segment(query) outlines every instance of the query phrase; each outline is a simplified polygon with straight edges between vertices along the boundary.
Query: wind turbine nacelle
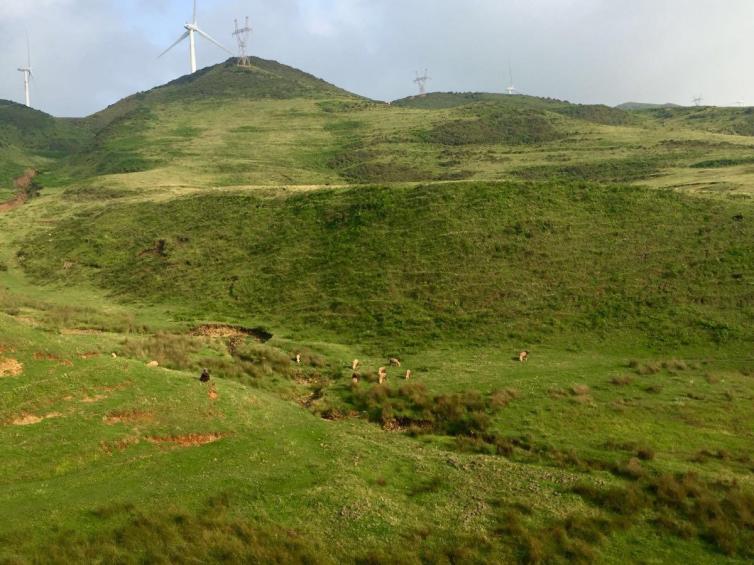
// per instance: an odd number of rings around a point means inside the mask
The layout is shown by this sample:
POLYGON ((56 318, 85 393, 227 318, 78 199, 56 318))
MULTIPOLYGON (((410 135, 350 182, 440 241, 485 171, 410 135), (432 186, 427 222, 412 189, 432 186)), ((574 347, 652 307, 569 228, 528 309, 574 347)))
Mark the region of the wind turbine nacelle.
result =
POLYGON ((186 30, 196 32, 194 31, 198 31, 198 27, 196 25, 188 23, 186 23, 184 27, 186 30))

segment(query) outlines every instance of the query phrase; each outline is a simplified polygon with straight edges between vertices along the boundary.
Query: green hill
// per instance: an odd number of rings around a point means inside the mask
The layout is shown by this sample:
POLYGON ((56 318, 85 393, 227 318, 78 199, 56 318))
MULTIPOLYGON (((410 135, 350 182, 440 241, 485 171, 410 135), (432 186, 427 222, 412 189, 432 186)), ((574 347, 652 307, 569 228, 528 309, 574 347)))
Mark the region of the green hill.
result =
POLYGON ((661 104, 649 103, 631 102, 627 102, 616 106, 616 108, 629 111, 632 110, 647 110, 667 108, 678 108, 682 106, 670 103, 661 104))
POLYGON ((245 70, 232 60, 128 98, 86 119, 60 120, 14 105, 0 105, 0 157, 9 175, 30 165, 40 169, 41 196, 11 210, 0 209, 0 481, 0 563, 144 562, 467 563, 746 563, 753 558, 754 387, 754 246, 754 139, 746 133, 747 110, 700 108, 619 109, 531 97, 473 93, 436 93, 385 104, 364 99, 280 63, 257 59, 245 70), (205 367, 212 380, 198 382, 205 367))
POLYGON ((622 187, 564 183, 431 185, 406 188, 373 187, 276 196, 229 194, 188 197, 167 202, 113 206, 76 215, 22 246, 18 253, 24 267, 39 282, 58 280, 67 284, 93 282, 122 296, 188 306, 200 317, 224 316, 242 324, 261 320, 315 337, 326 331, 333 339, 358 344, 377 339, 397 347, 449 339, 490 344, 513 338, 528 342, 631 332, 654 345, 679 346, 697 343, 752 340, 754 251, 748 243, 754 235, 750 204, 709 203, 669 193, 622 187))
POLYGON ((77 152, 85 145, 87 134, 68 120, 57 119, 42 112, 8 101, 0 100, 0 203, 10 197, 13 191, 12 181, 30 167, 43 166, 52 159, 59 158, 77 152))

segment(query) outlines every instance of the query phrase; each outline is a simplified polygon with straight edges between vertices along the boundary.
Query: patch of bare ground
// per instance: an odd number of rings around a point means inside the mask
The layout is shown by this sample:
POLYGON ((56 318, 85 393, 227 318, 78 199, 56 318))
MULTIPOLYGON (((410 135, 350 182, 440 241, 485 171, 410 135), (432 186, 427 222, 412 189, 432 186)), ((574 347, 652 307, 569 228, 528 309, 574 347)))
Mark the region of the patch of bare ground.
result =
POLYGON ((152 422, 154 419, 154 414, 149 412, 132 409, 130 410, 118 410, 112 411, 103 417, 103 422, 108 425, 113 425, 121 423, 131 424, 152 422))
POLYGON ((213 382, 210 386, 208 392, 208 398, 213 401, 217 400, 219 398, 219 394, 217 392, 216 387, 213 382))
POLYGON ((273 335, 262 328, 248 328, 240 326, 224 324, 205 324, 197 327, 189 333, 190 335, 206 337, 225 338, 229 338, 250 337, 264 343, 271 339, 273 335))
POLYGON ((41 361, 48 361, 55 362, 59 363, 64 366, 71 367, 73 366, 73 362, 68 359, 64 359, 58 356, 51 353, 43 352, 35 352, 33 356, 34 360, 41 361))
POLYGON ((0 358, 0 377, 15 377, 20 376, 23 372, 23 364, 17 360, 12 358, 0 358))
POLYGON ((85 352, 78 355, 80 359, 85 360, 89 360, 97 357, 101 354, 100 353, 95 351, 91 351, 89 352, 85 352))
POLYGON ((43 416, 38 416, 31 414, 24 414, 12 420, 11 424, 15 426, 24 426, 35 425, 40 423, 45 420, 57 418, 62 417, 62 413, 54 412, 43 416))
POLYGON ((95 387, 96 390, 108 392, 119 391, 125 390, 133 385, 132 381, 128 380, 114 385, 103 385, 95 387))
POLYGON ((128 436, 112 442, 101 442, 100 445, 101 450, 108 454, 112 454, 117 451, 123 451, 128 448, 140 444, 140 437, 128 436))
POLYGON ((37 170, 29 169, 22 175, 14 180, 14 186, 17 192, 16 196, 13 198, 0 204, 0 213, 6 213, 24 204, 29 198, 33 179, 37 174, 37 170))
POLYGON ((87 395, 80 400, 81 403, 90 404, 96 403, 106 399, 109 397, 106 395, 99 395, 89 396, 87 395))
POLYGON ((164 445, 180 447, 196 447, 216 442, 224 438, 226 434, 218 433, 210 433, 206 434, 188 434, 176 436, 152 436, 146 438, 148 442, 158 445, 164 445))
POLYGON ((89 328, 61 328, 58 332, 62 335, 75 336, 98 335, 104 335, 107 333, 100 330, 89 328))

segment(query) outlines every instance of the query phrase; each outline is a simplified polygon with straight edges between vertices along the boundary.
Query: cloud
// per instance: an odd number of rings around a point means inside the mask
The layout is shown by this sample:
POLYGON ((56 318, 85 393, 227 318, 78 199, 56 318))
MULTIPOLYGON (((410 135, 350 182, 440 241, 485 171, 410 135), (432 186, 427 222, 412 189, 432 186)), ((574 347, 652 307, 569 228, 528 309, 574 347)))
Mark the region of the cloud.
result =
MULTIPOLYGON (((393 99, 412 94, 414 70, 429 68, 432 90, 502 91, 508 82, 508 61, 513 67, 516 84, 523 92, 578 101, 616 104, 626 100, 689 102, 698 93, 711 103, 730 104, 742 99, 754 104, 754 79, 745 72, 754 40, 748 32, 748 22, 754 20, 754 2, 744 0, 563 0, 199 0, 199 25, 234 52, 233 19, 250 15, 254 31, 249 48, 253 54, 290 64, 357 93, 380 99, 393 99)), ((191 15, 191 0, 4 0, 0 18, 0 98, 22 99, 22 76, 15 69, 25 61, 24 26, 30 31, 36 80, 32 104, 56 115, 87 115, 133 92, 159 85, 188 71, 187 47, 182 45, 158 61, 156 56, 174 41, 191 15)), ((220 62, 227 56, 213 45, 200 41, 197 48, 200 67, 220 62)))

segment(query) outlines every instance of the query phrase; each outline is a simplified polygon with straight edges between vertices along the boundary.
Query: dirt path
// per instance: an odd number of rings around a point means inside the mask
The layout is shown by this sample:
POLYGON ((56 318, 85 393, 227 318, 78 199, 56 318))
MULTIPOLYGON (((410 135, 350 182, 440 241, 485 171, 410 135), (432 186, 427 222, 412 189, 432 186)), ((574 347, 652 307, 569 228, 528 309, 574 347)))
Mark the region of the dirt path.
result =
POLYGON ((17 192, 16 196, 10 200, 0 203, 0 213, 6 213, 24 204, 29 199, 29 190, 32 184, 34 178, 37 174, 37 171, 32 169, 27 169, 24 174, 14 180, 14 186, 17 192))

